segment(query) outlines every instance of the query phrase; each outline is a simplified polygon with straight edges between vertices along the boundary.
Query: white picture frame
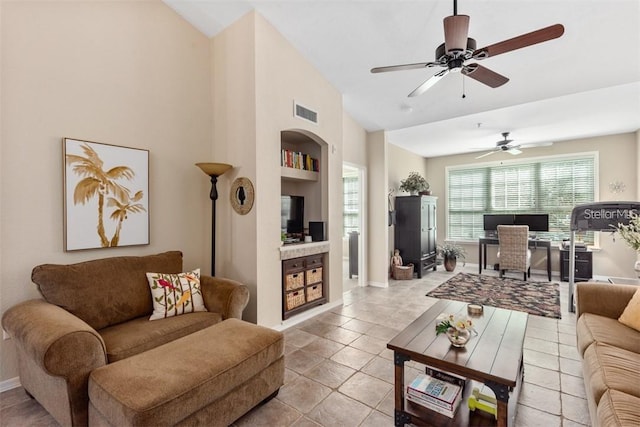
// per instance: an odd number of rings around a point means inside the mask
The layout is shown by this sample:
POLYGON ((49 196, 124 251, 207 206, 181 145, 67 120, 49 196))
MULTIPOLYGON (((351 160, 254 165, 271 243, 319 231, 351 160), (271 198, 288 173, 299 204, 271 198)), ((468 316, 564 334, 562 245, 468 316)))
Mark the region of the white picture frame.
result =
POLYGON ((71 251, 101 248, 108 248, 149 244, 149 150, 133 148, 63 137, 64 197, 64 251, 71 251))

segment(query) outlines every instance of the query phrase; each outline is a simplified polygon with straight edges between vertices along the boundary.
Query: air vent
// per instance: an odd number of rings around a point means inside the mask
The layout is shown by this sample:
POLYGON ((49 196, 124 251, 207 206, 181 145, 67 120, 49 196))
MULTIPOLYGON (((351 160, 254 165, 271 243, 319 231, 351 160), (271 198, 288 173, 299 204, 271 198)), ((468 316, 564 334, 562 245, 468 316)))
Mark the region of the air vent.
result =
POLYGON ((318 113, 312 110, 301 105, 294 101, 294 116, 313 123, 318 125, 318 113))

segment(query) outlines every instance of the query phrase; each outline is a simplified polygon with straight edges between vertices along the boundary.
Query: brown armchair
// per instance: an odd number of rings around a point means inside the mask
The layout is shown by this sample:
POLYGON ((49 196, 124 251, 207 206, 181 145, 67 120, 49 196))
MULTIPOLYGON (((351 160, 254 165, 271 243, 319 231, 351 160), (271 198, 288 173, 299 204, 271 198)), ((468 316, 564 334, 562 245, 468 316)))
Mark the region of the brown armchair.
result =
POLYGON ((506 270, 511 270, 523 272, 525 281, 530 275, 531 252, 528 247, 529 226, 525 225, 498 225, 499 250, 497 255, 499 263, 500 277, 502 278, 506 270))
POLYGON ((20 380, 25 390, 40 403, 63 426, 85 426, 88 422, 88 381, 90 373, 96 368, 156 347, 230 318, 240 318, 249 300, 249 289, 244 285, 235 281, 218 277, 201 276, 202 293, 207 312, 197 312, 151 321, 149 317, 153 310, 152 299, 145 272, 182 273, 182 252, 171 251, 160 254, 136 257, 128 256, 99 259, 68 265, 41 265, 33 269, 32 278, 44 298, 24 301, 6 311, 2 319, 2 326, 14 339, 18 356, 20 380))

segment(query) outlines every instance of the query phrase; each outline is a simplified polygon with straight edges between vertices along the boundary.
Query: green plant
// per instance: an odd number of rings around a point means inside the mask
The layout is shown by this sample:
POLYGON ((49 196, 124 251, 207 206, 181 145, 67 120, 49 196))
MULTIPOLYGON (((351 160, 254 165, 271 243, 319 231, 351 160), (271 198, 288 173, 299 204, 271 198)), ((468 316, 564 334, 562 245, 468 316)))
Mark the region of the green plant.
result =
POLYGON ((426 179, 417 172, 410 172, 409 176, 405 179, 401 180, 401 184, 399 188, 401 191, 410 192, 419 192, 429 190, 430 186, 426 179))
POLYGON ((462 247, 454 243, 445 243, 445 244, 437 246, 437 252, 444 258, 453 258, 465 260, 466 258, 466 250, 462 247))
POLYGON ((626 243, 637 252, 640 252, 640 215, 633 212, 630 215, 630 219, 628 225, 625 225, 621 223, 618 224, 615 232, 619 234, 626 243))

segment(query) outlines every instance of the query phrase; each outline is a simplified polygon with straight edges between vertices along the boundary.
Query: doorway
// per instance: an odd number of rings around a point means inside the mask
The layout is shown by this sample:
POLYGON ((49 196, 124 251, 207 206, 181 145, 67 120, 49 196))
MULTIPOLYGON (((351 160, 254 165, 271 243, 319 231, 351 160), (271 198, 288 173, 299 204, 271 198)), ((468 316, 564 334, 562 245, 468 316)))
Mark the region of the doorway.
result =
POLYGON ((365 238, 365 204, 364 177, 365 171, 364 167, 348 163, 343 163, 343 237, 343 293, 365 284, 365 265, 366 255, 363 250, 365 238))

